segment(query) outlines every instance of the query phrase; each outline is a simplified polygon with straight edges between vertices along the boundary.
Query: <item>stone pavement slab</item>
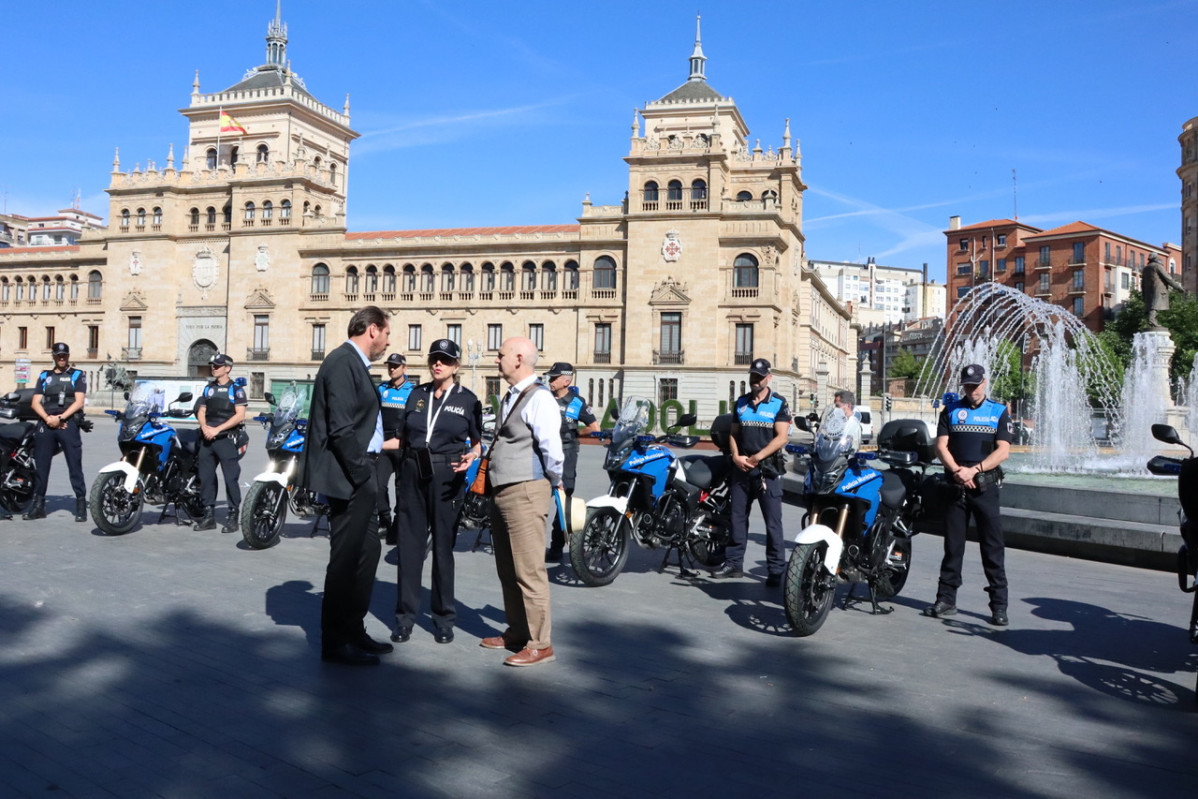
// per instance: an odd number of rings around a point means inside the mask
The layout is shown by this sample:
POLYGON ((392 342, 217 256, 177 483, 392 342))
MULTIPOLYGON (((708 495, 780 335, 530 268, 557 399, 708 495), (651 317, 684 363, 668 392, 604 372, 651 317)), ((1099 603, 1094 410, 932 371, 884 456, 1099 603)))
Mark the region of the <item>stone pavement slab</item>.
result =
MULTIPOLYGON (((477 640, 502 629, 501 601, 491 555, 464 534, 457 551, 460 625, 453 644, 435 645, 428 619, 377 669, 348 669, 319 662, 319 608, 328 539, 293 521, 277 548, 249 551, 236 536, 148 522, 115 539, 71 520, 68 500, 59 499, 46 522, 0 522, 0 796, 238 797, 697 796, 766 794, 995 797, 1155 796, 1191 792, 1198 779, 1194 693, 1198 654, 1186 641, 1188 601, 1168 574, 1009 549, 1011 628, 990 628, 975 544, 968 549, 960 615, 940 622, 918 614, 934 598, 940 539, 916 537, 912 575, 891 616, 870 616, 865 605, 833 610, 823 630, 803 640, 789 634, 778 591, 764 588, 763 530, 755 517, 745 580, 716 582, 657 572, 662 553, 634 550, 625 572, 608 588, 582 588, 566 565, 552 569, 555 663, 531 669, 504 668, 504 653, 480 649, 477 640)), ((367 629, 385 636, 395 604, 395 553, 384 552, 367 629)), ((100 424, 84 445, 89 478, 115 454, 111 426, 100 424)), ((583 448, 579 496, 604 491, 600 448, 583 448)), ((57 459, 50 494, 69 494, 64 463, 57 459)), ((262 465, 259 435, 242 467, 247 479, 262 465)), ((799 529, 800 512, 786 508, 788 535, 799 529)))

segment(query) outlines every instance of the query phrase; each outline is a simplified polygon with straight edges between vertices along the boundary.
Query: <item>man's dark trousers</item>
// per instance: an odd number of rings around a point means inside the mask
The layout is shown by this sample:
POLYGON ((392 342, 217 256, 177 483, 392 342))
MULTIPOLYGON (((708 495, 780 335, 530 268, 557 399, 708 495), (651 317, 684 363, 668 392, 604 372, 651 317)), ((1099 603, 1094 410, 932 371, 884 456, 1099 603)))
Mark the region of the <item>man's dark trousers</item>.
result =
POLYGON ((343 644, 356 644, 366 632, 362 621, 368 611, 381 547, 378 535, 378 518, 376 508, 377 483, 373 476, 357 487, 349 499, 327 498, 330 508, 330 560, 327 567, 322 608, 322 646, 327 651, 343 644))
POLYGON ((999 489, 993 485, 981 494, 965 489, 961 498, 950 503, 945 515, 944 557, 942 561, 937 599, 955 606, 957 590, 962 583, 962 567, 967 538, 968 524, 971 516, 977 528, 981 557, 992 609, 1006 609, 1008 604, 1008 591, 1005 570, 1005 556, 1003 532, 1001 527, 999 489))
POLYGON ((766 527, 766 552, 767 574, 772 575, 782 575, 786 568, 784 537, 782 521, 782 490, 781 477, 763 480, 758 469, 747 473, 734 468, 730 478, 730 529, 732 541, 726 548, 725 562, 734 568, 742 568, 747 547, 749 514, 753 500, 757 499, 766 527))
POLYGON ((34 495, 44 497, 46 493, 51 464, 57 445, 61 445, 67 465, 73 490, 77 498, 86 498, 87 491, 82 464, 82 447, 79 427, 73 420, 69 420, 57 429, 50 428, 39 422, 39 430, 35 435, 34 450, 37 478, 34 495))
POLYGON ((211 441, 201 439, 197 460, 197 469, 200 482, 202 503, 206 508, 215 506, 217 494, 216 465, 219 460, 226 489, 226 494, 229 510, 238 510, 241 503, 241 489, 239 484, 241 469, 236 445, 231 434, 226 433, 211 441))

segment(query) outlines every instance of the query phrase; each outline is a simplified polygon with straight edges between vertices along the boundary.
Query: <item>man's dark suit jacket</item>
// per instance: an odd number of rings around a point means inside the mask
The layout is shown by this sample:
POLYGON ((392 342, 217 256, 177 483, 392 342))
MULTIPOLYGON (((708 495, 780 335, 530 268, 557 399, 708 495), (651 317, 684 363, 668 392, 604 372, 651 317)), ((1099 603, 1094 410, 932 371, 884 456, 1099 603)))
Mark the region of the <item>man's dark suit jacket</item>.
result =
POLYGON ((374 464, 365 457, 368 446, 374 433, 381 406, 379 395, 357 349, 346 341, 325 358, 316 376, 310 408, 303 467, 304 482, 307 488, 334 498, 350 499, 355 488, 374 478, 374 464))

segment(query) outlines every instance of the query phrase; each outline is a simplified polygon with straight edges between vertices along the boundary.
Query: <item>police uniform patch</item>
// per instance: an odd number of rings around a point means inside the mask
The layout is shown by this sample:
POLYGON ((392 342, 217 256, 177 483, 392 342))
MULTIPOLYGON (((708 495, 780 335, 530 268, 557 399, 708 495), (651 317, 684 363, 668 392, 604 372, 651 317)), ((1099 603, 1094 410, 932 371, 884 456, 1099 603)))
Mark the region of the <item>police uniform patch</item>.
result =
POLYGON ((968 411, 963 408, 957 411, 957 415, 958 421, 964 421, 968 416, 968 411))

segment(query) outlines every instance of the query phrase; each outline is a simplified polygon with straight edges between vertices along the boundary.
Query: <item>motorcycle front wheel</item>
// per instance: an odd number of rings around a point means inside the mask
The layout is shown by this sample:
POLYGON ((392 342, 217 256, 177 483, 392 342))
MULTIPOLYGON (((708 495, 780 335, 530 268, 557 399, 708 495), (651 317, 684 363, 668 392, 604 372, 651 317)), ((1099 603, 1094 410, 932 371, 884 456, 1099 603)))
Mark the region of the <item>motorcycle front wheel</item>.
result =
POLYGON ((624 516, 612 508, 600 508, 590 515, 583 529, 570 538, 570 560, 576 574, 586 586, 596 587, 610 584, 618 575, 626 563, 629 553, 629 538, 624 516))
POLYGON ((240 517, 240 525, 243 538, 247 545, 255 549, 265 549, 278 544, 286 518, 288 502, 285 496, 286 490, 279 483, 272 481, 254 482, 243 501, 240 517))
POLYGON ((912 542, 910 538, 896 539, 892 538, 881 574, 876 583, 876 595, 878 599, 889 599, 898 595, 902 590, 908 578, 910 567, 912 551, 912 542))
POLYGON ((807 636, 816 633, 825 621, 834 599, 836 583, 834 576, 828 573, 823 564, 828 545, 823 542, 796 546, 791 555, 784 578, 784 602, 787 618, 797 636, 807 636))
POLYGON ((140 491, 131 494, 124 488, 125 474, 121 472, 106 472, 97 477, 93 483, 89 498, 89 508, 92 519, 99 529, 107 535, 122 535, 133 529, 140 519, 145 496, 140 491))

